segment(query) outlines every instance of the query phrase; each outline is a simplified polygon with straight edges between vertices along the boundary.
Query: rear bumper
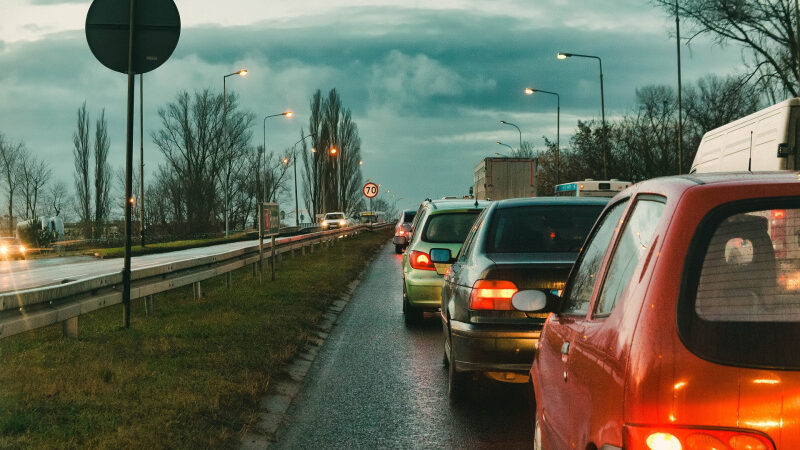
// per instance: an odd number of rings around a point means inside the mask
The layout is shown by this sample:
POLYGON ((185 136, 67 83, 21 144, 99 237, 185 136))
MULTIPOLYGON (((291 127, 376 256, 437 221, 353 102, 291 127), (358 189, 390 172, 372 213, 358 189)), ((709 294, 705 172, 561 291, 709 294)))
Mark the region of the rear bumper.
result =
POLYGON ((502 327, 494 325, 490 326, 473 324, 451 320, 450 327, 452 348, 455 354, 454 359, 459 370, 470 371, 503 371, 528 373, 534 358, 536 344, 539 339, 541 330, 521 330, 517 328, 502 327))
POLYGON ((407 273, 405 278, 407 299, 412 307, 430 310, 434 310, 441 307, 441 289, 443 278, 434 271, 419 270, 413 269, 407 273))

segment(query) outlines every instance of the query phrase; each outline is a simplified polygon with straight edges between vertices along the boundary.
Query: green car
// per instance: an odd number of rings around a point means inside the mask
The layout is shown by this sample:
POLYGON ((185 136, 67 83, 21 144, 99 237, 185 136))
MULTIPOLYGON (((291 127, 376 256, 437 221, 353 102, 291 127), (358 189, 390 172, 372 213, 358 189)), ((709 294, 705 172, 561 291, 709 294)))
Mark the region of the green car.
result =
POLYGON ((427 200, 420 205, 411 228, 408 247, 403 255, 402 267, 403 271, 403 309, 406 325, 412 325, 422 321, 423 311, 435 311, 441 307, 441 289, 444 273, 441 266, 439 272, 431 260, 429 252, 431 248, 445 248, 450 250, 452 255, 456 255, 481 211, 490 204, 486 201, 441 199, 443 200, 427 200))

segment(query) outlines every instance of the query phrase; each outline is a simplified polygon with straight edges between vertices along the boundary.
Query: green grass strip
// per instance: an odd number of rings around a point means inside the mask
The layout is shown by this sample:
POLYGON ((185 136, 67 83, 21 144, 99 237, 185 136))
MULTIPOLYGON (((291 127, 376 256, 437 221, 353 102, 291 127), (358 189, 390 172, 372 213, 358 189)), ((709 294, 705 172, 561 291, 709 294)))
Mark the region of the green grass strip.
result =
POLYGON ((204 299, 194 300, 189 286, 156 296, 156 313, 145 318, 143 300, 134 301, 131 329, 121 329, 121 306, 110 307, 80 318, 78 339, 62 338, 59 325, 0 340, 0 448, 236 448, 243 433, 257 423, 259 401, 282 364, 288 361, 310 336, 329 302, 339 297, 346 286, 357 277, 369 259, 391 237, 391 230, 360 233, 356 238, 341 239, 332 247, 286 260, 277 266, 276 281, 270 283, 268 268, 260 285, 249 266, 233 273, 233 288, 226 290, 224 276, 202 282, 204 299))

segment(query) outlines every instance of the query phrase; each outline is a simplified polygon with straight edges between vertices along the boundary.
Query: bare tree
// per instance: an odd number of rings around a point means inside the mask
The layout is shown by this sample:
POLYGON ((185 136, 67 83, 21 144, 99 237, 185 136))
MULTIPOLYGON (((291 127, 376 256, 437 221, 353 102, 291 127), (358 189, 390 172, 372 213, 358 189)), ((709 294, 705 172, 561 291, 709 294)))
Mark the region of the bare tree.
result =
POLYGON ((19 173, 19 161, 25 147, 23 142, 13 143, 9 141, 0 132, 0 175, 2 175, 5 189, 7 194, 8 204, 9 235, 14 235, 13 202, 18 183, 19 173))
POLYGON ((311 113, 309 121, 309 132, 312 136, 312 148, 316 150, 309 152, 306 141, 302 142, 303 175, 306 208, 313 214, 341 210, 348 214, 355 212, 360 206, 360 192, 362 177, 360 167, 360 147, 361 143, 357 127, 349 110, 343 108, 340 98, 336 90, 332 89, 324 100, 319 90, 310 98, 311 113))
POLYGON ((27 151, 23 151, 20 155, 20 159, 18 167, 22 199, 24 203, 23 217, 27 220, 33 220, 39 218, 39 201, 44 192, 46 185, 50 178, 52 172, 48 165, 45 161, 39 159, 27 151))
POLYGON ((45 190, 44 196, 45 208, 46 214, 50 216, 59 216, 63 213, 70 200, 68 196, 68 185, 62 181, 57 181, 57 182, 49 184, 45 190))
MULTIPOLYGON (((94 145, 95 173, 94 185, 95 189, 94 232, 94 238, 99 238, 102 233, 104 225, 109 216, 110 200, 109 195, 110 187, 111 169, 107 161, 110 145, 107 130, 107 122, 105 116, 105 111, 103 108, 100 118, 96 121, 94 145)), ((125 198, 124 193, 119 198, 125 198)))
POLYGON ((77 126, 76 130, 73 134, 73 152, 75 172, 74 177, 74 181, 79 219, 84 229, 83 233, 84 237, 90 237, 92 228, 91 223, 92 219, 91 202, 90 175, 90 149, 89 118, 86 109, 86 102, 78 109, 77 118, 77 126))
POLYGON ((176 220, 185 221, 184 234, 193 234, 210 231, 217 223, 218 213, 224 209, 224 198, 226 193, 230 196, 235 188, 237 162, 246 150, 251 136, 253 114, 239 110, 237 96, 228 94, 227 140, 222 133, 223 109, 223 96, 206 89, 191 95, 185 91, 179 93, 174 101, 159 109, 159 114, 162 124, 161 129, 153 133, 153 139, 166 160, 166 166, 159 170, 157 177, 165 177, 161 182, 171 195, 178 195, 181 205, 172 205, 176 220))
MULTIPOLYGON (((763 83, 791 96, 798 96, 800 81, 800 29, 798 5, 797 0, 683 0, 677 3, 677 10, 681 17, 687 19, 694 27, 692 37, 705 34, 712 36, 719 44, 734 43, 740 44, 745 50, 746 62, 751 70, 748 77, 756 77, 758 83, 763 83)), ((671 14, 676 12, 676 0, 653 0, 671 14)))

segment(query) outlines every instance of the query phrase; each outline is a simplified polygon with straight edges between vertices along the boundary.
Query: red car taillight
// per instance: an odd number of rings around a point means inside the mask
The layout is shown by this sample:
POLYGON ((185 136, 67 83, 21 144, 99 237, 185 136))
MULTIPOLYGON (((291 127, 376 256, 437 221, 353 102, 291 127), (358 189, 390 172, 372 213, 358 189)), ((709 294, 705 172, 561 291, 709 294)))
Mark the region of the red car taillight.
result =
POLYGON ((397 231, 396 235, 400 236, 404 236, 405 235, 405 231, 401 229, 397 231))
POLYGON ((655 426, 625 426, 624 433, 624 448, 631 450, 774 450, 775 448, 769 438, 755 432, 739 430, 727 430, 696 428, 688 428, 668 426, 661 427, 655 426))
POLYGON ((410 264, 413 269, 426 270, 436 270, 435 267, 430 259, 430 257, 427 253, 414 250, 410 252, 409 259, 410 264))
POLYGON ((470 298, 470 309, 477 310, 512 310, 514 309, 511 303, 511 298, 519 291, 513 282, 500 280, 477 280, 473 286, 470 298))

